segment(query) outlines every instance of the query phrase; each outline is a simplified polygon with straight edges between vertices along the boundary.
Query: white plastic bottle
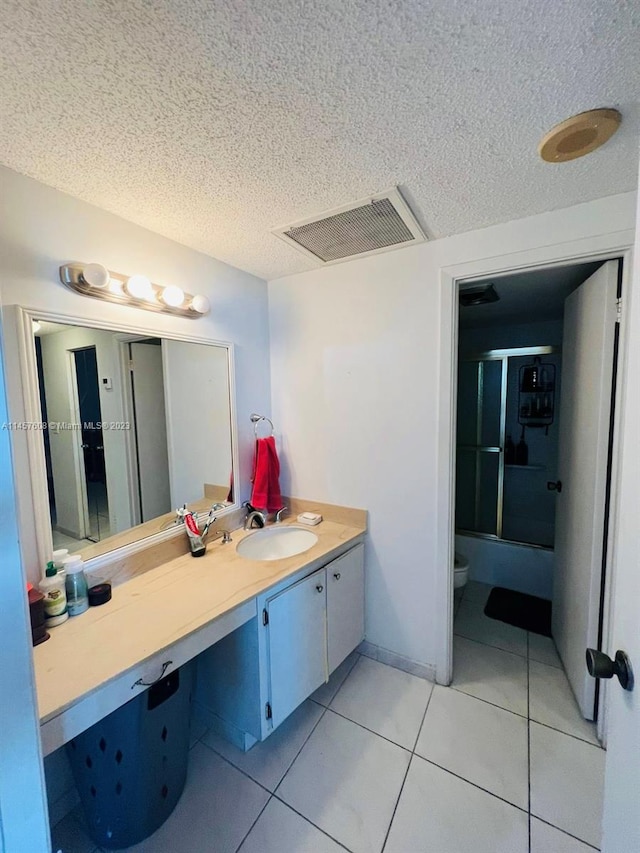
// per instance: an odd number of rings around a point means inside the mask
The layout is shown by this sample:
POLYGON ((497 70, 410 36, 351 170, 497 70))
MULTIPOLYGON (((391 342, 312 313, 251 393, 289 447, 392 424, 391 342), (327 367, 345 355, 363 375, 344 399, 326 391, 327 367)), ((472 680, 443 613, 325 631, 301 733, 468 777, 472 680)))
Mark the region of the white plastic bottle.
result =
POLYGON ((45 578, 39 583, 39 589, 45 596, 44 601, 45 621, 46 627, 54 627, 66 621, 69 617, 67 610, 67 601, 65 584, 65 580, 63 576, 58 574, 53 562, 49 562, 46 569, 45 578))
POLYGON ((57 571, 57 572, 64 580, 66 576, 65 574, 64 561, 69 555, 69 549, 58 549, 53 551, 52 557, 53 563, 57 571))
POLYGON ((69 556, 69 549, 58 549, 53 551, 52 557, 53 559, 53 563, 59 574, 63 568, 63 562, 65 558, 69 556))
POLYGON ((64 559, 64 569, 66 576, 65 582, 67 598, 67 608, 70 616, 76 616, 86 611, 89 607, 88 596, 88 587, 82 559, 79 555, 72 555, 64 559))

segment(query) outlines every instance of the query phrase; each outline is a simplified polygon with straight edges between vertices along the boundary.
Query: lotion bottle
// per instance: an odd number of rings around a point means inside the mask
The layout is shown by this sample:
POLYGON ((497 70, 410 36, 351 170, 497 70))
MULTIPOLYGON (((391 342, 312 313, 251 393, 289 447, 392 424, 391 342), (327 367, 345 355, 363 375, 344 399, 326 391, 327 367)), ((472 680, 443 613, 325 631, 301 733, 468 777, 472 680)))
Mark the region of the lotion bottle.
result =
POLYGON ((67 611, 67 601, 64 577, 58 574, 53 562, 48 562, 45 577, 39 584, 39 590, 44 594, 44 601, 45 623, 47 627, 54 627, 62 623, 68 619, 69 615, 67 611))

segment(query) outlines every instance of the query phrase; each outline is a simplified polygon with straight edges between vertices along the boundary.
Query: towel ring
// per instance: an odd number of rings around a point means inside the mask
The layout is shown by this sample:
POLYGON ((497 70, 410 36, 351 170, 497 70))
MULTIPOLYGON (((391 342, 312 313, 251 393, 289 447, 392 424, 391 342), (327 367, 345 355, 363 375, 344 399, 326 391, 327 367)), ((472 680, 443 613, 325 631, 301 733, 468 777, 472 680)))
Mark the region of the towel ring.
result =
POLYGON ((250 417, 251 422, 254 423, 254 433, 257 440, 258 436, 258 425, 261 421, 265 421, 269 423, 271 430, 270 436, 274 436, 274 427, 273 423, 270 418, 253 413, 250 417))

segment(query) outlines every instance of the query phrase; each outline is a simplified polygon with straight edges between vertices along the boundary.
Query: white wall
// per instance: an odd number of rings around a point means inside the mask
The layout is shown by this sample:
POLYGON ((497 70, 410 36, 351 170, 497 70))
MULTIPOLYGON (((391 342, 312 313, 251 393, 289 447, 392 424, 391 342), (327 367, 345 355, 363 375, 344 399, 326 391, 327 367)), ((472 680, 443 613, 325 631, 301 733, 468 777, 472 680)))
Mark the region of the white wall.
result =
POLYGON ((370 510, 370 531, 366 551, 368 641, 426 665, 434 664, 443 650, 439 647, 442 618, 433 599, 447 566, 437 565, 438 517, 447 510, 439 502, 435 484, 443 463, 438 459, 439 417, 446 424, 449 412, 440 410, 440 360, 449 344, 440 338, 441 269, 471 263, 495 257, 497 270, 507 254, 545 248, 553 258, 553 245, 584 239, 586 252, 597 235, 626 232, 633 227, 635 194, 624 194, 562 210, 269 282, 273 417, 284 446, 283 492, 324 501, 363 507, 370 510))
MULTIPOLYGON (((31 634, 24 575, 19 546, 14 483, 17 479, 12 461, 8 429, 0 429, 0 544, 2 583, 2 624, 3 638, 0 647, 0 669, 2 679, 0 697, 0 851, 44 851, 49 849, 47 816, 31 647, 31 634)), ((0 332, 0 425, 10 420, 6 403, 3 337, 0 332)), ((4 291, 0 282, 0 300, 4 291)))
MULTIPOLYGON (((235 345, 236 399, 240 448, 239 499, 248 498, 253 450, 253 427, 248 417, 253 410, 270 415, 269 341, 266 284, 261 280, 23 176, 3 168, 0 172, 0 275, 3 305, 17 304, 42 311, 51 310, 91 321, 99 319, 143 327, 151 334, 179 333, 211 340, 232 341, 235 345), (208 295, 213 309, 206 318, 191 320, 108 303, 73 293, 59 282, 58 266, 73 261, 98 261, 114 271, 127 274, 141 271, 157 284, 175 284, 190 292, 208 295)), ((23 558, 30 579, 39 578, 35 544, 28 528, 31 511, 28 463, 23 435, 15 434, 14 453, 19 500, 23 558)), ((16 348, 7 346, 7 372, 12 371, 15 385, 16 348)))
POLYGON ((231 468, 231 440, 228 408, 223 402, 229 397, 227 359, 225 349, 210 347, 198 347, 184 342, 164 340, 163 345, 165 393, 168 414, 168 451, 172 506, 177 507, 203 498, 205 483, 229 487, 231 468))
POLYGON ((510 323, 500 326, 493 326, 461 328, 459 339, 459 352, 465 355, 485 352, 491 349, 545 345, 562 346, 563 320, 554 320, 518 323, 510 323))

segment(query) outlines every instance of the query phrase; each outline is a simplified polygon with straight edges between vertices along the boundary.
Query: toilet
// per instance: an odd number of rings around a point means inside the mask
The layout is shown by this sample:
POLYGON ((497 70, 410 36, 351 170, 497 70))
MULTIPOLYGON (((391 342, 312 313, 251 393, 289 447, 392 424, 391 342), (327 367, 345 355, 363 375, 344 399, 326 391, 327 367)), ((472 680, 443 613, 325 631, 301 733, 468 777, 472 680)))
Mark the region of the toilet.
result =
POLYGON ((465 556, 456 552, 454 559, 454 589, 458 589, 464 587, 468 580, 469 562, 465 556))

